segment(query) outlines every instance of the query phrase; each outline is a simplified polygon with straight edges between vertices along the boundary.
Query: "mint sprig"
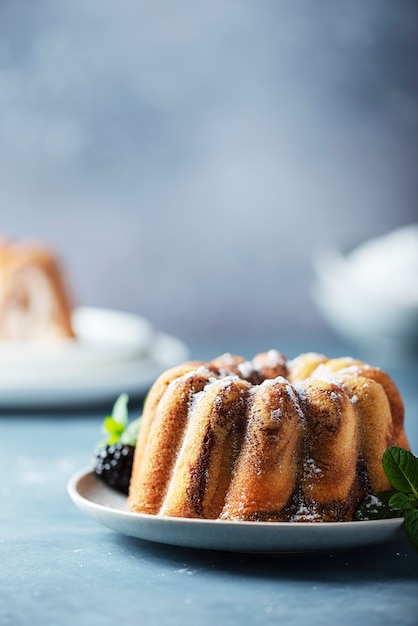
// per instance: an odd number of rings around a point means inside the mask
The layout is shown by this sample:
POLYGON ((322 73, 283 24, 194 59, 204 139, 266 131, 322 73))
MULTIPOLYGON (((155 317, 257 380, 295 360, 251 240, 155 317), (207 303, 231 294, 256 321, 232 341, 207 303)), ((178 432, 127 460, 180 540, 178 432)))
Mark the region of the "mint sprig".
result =
POLYGON ((418 550, 418 509, 414 508, 416 509, 407 510, 405 514, 405 528, 407 536, 411 544, 417 552, 418 550))
POLYGON ((382 459, 382 463, 386 476, 394 490, 391 490, 370 495, 362 504, 358 510, 356 516, 360 520, 383 519, 393 517, 404 517, 405 531, 412 546, 418 551, 418 459, 409 451, 396 446, 391 446, 385 452, 382 459))
POLYGON ((414 456, 411 452, 395 446, 391 446, 385 452, 382 459, 383 468, 388 479, 392 486, 399 492, 406 494, 411 494, 418 501, 418 458, 414 456))
POLYGON ((115 402, 112 409, 112 413, 104 419, 102 429, 107 438, 101 445, 111 445, 120 442, 125 445, 130 445, 135 446, 141 419, 140 417, 129 423, 128 412, 128 404, 129 398, 126 393, 122 393, 115 402))

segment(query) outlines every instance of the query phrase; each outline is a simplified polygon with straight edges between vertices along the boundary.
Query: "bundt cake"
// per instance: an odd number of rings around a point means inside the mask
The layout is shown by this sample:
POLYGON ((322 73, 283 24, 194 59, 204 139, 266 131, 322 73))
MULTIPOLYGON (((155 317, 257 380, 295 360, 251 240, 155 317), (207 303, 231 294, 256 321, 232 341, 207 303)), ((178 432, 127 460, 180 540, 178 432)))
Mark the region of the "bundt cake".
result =
POLYGON ((252 361, 227 354, 208 362, 188 362, 163 373, 153 385, 146 400, 135 455, 128 500, 131 511, 156 515, 229 520, 290 521, 346 521, 352 519, 360 502, 370 493, 390 488, 381 464, 382 455, 388 446, 393 445, 409 448, 404 429, 403 403, 395 384, 383 370, 349 358, 329 358, 315 353, 303 354, 292 360, 274 350, 257 355, 252 361))
POLYGON ((67 287, 64 283, 62 272, 55 254, 45 244, 12 242, 3 238, 0 242, 0 340, 46 340, 75 337, 71 323, 71 310, 67 287))

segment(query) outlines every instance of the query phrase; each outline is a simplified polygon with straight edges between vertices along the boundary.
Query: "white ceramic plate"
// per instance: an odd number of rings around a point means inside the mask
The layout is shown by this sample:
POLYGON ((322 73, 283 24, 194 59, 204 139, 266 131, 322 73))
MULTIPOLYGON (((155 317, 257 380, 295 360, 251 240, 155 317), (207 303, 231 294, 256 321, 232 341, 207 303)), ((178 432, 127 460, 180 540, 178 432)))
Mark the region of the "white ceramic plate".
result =
POLYGON ((144 395, 161 372, 187 359, 189 355, 188 349, 182 341, 167 334, 156 333, 147 355, 124 360, 106 361, 89 367, 62 371, 58 365, 54 374, 49 374, 47 369, 34 373, 32 377, 24 376, 20 377, 18 368, 12 376, 0 376, 0 408, 44 408, 60 406, 89 405, 96 403, 113 402, 120 393, 125 392, 134 397, 144 395))
POLYGON ((403 522, 400 518, 387 520, 320 524, 303 523, 234 522, 215 520, 205 520, 162 517, 127 512, 127 498, 110 488, 89 470, 83 470, 72 477, 68 485, 68 493, 78 508, 104 526, 129 536, 160 543, 186 547, 228 551, 250 552, 285 553, 346 549, 372 545, 397 538, 403 522))

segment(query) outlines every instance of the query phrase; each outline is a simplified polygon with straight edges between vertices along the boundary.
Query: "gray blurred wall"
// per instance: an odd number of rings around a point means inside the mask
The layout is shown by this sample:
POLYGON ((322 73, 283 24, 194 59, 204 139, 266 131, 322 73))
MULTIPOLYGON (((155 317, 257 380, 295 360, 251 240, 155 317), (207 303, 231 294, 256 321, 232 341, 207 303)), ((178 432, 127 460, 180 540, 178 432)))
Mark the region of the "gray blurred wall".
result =
POLYGON ((0 230, 18 238, 41 238, 57 248, 65 265, 76 303, 128 310, 147 316, 156 327, 188 339, 213 336, 230 337, 277 331, 317 331, 324 326, 311 300, 312 256, 317 248, 334 242, 351 243, 417 220, 418 84, 418 3, 384 0, 344 1, 269 1, 153 2, 125 0, 115 3, 92 0, 0 0, 0 230))

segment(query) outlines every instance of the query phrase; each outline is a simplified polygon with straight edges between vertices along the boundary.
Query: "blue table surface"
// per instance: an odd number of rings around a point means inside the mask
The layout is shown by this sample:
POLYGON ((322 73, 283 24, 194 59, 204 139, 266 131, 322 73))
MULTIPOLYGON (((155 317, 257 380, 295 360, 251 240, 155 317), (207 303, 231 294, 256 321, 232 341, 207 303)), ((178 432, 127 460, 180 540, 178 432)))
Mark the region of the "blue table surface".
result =
MULTIPOLYGON (((0 625, 35 625, 156 624, 307 624, 418 625, 418 555, 403 536, 394 542, 374 547, 339 552, 290 555, 242 554, 178 548, 126 537, 104 527, 82 514, 71 501, 66 490, 67 481, 78 470, 89 465, 94 447, 100 436, 101 421, 111 407, 75 407, 64 410, 1 411, 0 536, 0 625)), ((390 372, 402 393, 406 408, 406 426, 414 454, 418 452, 418 393, 417 362, 411 362, 407 367, 396 365, 390 372)), ((301 351, 297 340, 287 338, 279 343, 275 341, 245 341, 219 345, 192 346, 193 358, 209 358, 227 350, 250 357, 252 353, 271 347, 281 349, 291 357, 301 351)), ((302 350, 316 350, 335 356, 344 348, 332 339, 313 338, 302 350)), ((134 417, 140 412, 141 399, 132 399, 129 416, 134 417)))

